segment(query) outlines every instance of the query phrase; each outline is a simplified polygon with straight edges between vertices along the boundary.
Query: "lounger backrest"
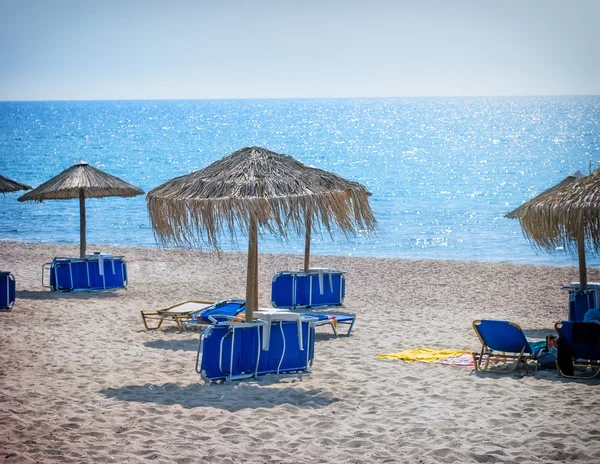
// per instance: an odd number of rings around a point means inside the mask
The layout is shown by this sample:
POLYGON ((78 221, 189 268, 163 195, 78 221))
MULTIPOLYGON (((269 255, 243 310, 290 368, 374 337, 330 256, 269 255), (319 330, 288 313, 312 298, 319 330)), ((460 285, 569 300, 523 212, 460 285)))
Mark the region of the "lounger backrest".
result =
POLYGON ((208 318, 211 316, 217 320, 227 320, 227 316, 235 316, 244 311, 245 307, 245 300, 226 300, 219 302, 212 306, 196 313, 192 313, 192 320, 201 320, 209 323, 214 322, 208 318))
POLYGON ((524 353, 532 353, 531 348, 524 334, 518 325, 508 321, 494 320, 473 321, 473 326, 483 344, 495 351, 499 351, 509 353, 520 353, 524 348, 524 353))
POLYGON ((566 342, 571 352, 573 358, 577 358, 593 360, 600 360, 600 324, 593 322, 581 322, 564 321, 555 323, 555 328, 560 338, 566 342))

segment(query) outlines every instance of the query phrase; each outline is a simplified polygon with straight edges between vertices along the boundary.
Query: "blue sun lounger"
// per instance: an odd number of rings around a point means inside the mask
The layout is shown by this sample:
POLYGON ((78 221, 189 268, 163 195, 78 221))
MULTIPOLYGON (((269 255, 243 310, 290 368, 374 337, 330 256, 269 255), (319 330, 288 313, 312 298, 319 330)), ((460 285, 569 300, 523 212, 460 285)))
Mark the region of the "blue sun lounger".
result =
POLYGON ((0 271, 0 309, 4 309, 11 310, 16 300, 16 282, 14 277, 12 273, 4 271, 0 271))
POLYGON ((272 320, 268 331, 264 320, 251 323, 221 322, 211 325, 201 333, 195 368, 205 381, 230 381, 270 374, 303 373, 309 372, 314 358, 314 318, 298 317, 298 321, 288 320, 272 320), (263 339, 266 333, 269 337, 267 341, 263 339))
MULTIPOLYGON (((205 328, 210 325, 220 322, 228 321, 238 316, 242 317, 245 309, 245 300, 237 299, 230 299, 218 302, 211 306, 189 314, 184 319, 180 320, 184 329, 185 327, 195 328, 205 328)), ((340 314, 316 313, 307 312, 298 314, 315 319, 315 326, 327 325, 331 327, 335 336, 338 337, 338 329, 340 324, 349 327, 345 336, 350 336, 355 320, 355 315, 340 314)))
POLYGON ((176 324, 178 329, 182 332, 187 327, 199 328, 204 328, 217 322, 230 320, 244 311, 245 305, 245 300, 225 300, 217 302, 199 301, 194 301, 190 300, 181 302, 169 307, 149 312, 144 311, 140 311, 144 325, 147 330, 154 330, 159 329, 164 321, 172 322, 176 324), (150 326, 148 322, 150 320, 159 321, 154 326, 150 326))
POLYGON ((189 301, 181 302, 166 308, 159 309, 154 311, 140 311, 144 325, 147 330, 156 330, 160 328, 163 322, 167 321, 175 323, 180 331, 184 330, 182 323, 190 319, 192 313, 196 313, 214 306, 215 302, 201 301, 189 301), (153 326, 149 325, 148 320, 159 321, 153 326))
POLYGON ((301 313, 307 317, 312 317, 316 319, 315 324, 317 326, 329 325, 332 329, 335 337, 338 337, 338 333, 337 329, 339 324, 349 326, 345 336, 349 336, 353 328, 355 320, 355 315, 328 314, 318 313, 301 313))
POLYGON ((481 352, 473 352, 474 365, 476 370, 495 373, 509 373, 513 371, 522 363, 525 369, 528 370, 528 361, 536 361, 535 370, 537 370, 537 355, 541 349, 534 350, 526 338, 521 328, 516 324, 511 322, 498 320, 475 320, 472 325, 482 344, 481 352), (504 368, 495 368, 499 364, 504 365, 504 368))
POLYGON ((237 299, 227 299, 215 303, 208 307, 192 313, 189 316, 189 320, 184 321, 184 326, 197 327, 202 327, 222 322, 230 321, 243 313, 245 309, 245 300, 237 299))
POLYGON ((558 343, 557 370, 562 377, 578 379, 590 379, 596 377, 600 372, 600 324, 593 322, 584 322, 560 321, 555 323, 555 329, 559 336, 558 343), (579 370, 585 368, 579 375, 575 375, 579 370))
POLYGON ((92 254, 82 258, 55 257, 51 263, 45 263, 42 267, 42 286, 53 291, 65 292, 78 291, 93 291, 114 289, 127 287, 127 269, 125 259, 121 256, 114 256, 107 254, 92 254), (47 268, 49 272, 49 284, 45 284, 44 279, 47 268))

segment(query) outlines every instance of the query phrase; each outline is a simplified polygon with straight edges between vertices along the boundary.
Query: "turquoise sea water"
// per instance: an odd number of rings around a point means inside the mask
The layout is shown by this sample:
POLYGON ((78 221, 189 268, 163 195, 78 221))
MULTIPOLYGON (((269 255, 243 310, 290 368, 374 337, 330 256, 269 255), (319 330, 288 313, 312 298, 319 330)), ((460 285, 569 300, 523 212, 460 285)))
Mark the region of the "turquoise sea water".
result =
MULTIPOLYGON (((575 265, 576 258, 559 250, 554 255, 535 251, 522 235, 518 222, 502 216, 576 170, 587 172, 600 162, 600 97, 353 99, 49 102, 0 102, 0 174, 35 187, 82 159, 147 191, 171 178, 197 170, 242 147, 255 145, 290 155, 306 163, 363 183, 373 194, 370 200, 381 229, 376 237, 359 236, 348 242, 341 236, 333 243, 328 235, 314 236, 314 254, 493 261, 563 265, 575 265)), ((0 196, 0 239, 63 243, 79 243, 78 200, 17 203, 22 192, 0 196)), ((143 196, 133 198, 91 199, 87 201, 88 243, 156 247, 143 196)), ((303 253, 303 238, 282 242, 268 235, 260 241, 260 251, 280 253, 303 253)), ((246 249, 242 240, 237 247, 223 240, 223 250, 246 249)))

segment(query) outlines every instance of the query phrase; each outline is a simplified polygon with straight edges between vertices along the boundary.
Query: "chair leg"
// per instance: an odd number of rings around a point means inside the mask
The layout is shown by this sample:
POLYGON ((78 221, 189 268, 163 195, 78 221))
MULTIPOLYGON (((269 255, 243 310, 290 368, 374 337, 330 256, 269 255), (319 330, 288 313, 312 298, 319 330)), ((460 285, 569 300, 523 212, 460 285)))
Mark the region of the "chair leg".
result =
MULTIPOLYGON (((510 356, 510 359, 514 360, 514 363, 511 368, 502 370, 498 369, 494 369, 489 366, 493 354, 491 350, 487 350, 484 344, 479 355, 479 360, 477 360, 477 355, 473 353, 475 369, 484 372, 501 374, 510 373, 514 371, 518 368, 521 361, 528 361, 523 357, 525 346, 518 356, 510 356), (485 355, 485 365, 482 367, 483 358, 485 355)), ((495 357, 499 360, 503 360, 505 364, 508 364, 509 357, 503 352, 500 356, 496 355, 495 357)), ((525 364, 525 369, 527 372, 527 364, 525 364)))
POLYGON ((352 330, 355 322, 355 318, 353 318, 347 333, 346 336, 349 337, 352 330))
MULTIPOLYGON (((486 360, 484 370, 488 370, 489 362, 491 358, 491 352, 487 352, 486 360)), ((482 348, 482 356, 484 352, 482 348)))
POLYGON ((142 311, 140 311, 143 321, 144 325, 147 330, 157 330, 162 324, 163 320, 162 318, 158 318, 159 320, 158 324, 154 327, 149 327, 147 321, 147 319, 155 319, 149 316, 155 315, 158 313, 145 313, 142 311))
MULTIPOLYGON (((592 370, 592 375, 587 376, 583 375, 573 375, 565 374, 560 368, 560 366, 557 361, 556 363, 558 375, 565 378, 573 379, 577 379, 586 380, 592 379, 596 377, 600 374, 600 366, 586 365, 592 370)), ((584 365, 580 364, 579 365, 575 364, 575 367, 581 367, 584 365)))
POLYGON ((183 330, 179 317, 175 316, 174 319, 176 324, 179 331, 183 331, 183 330))
MULTIPOLYGON (((182 321, 191 321, 190 316, 175 316, 175 321, 177 324, 177 328, 178 328, 180 332, 187 332, 187 331, 184 324, 183 325, 182 321)), ((193 326, 192 329, 193 331, 193 326)))
POLYGON ((473 357, 475 370, 484 371, 485 371, 487 367, 487 363, 489 360, 489 353, 486 352, 485 347, 486 346, 482 346, 482 348, 479 354, 473 353, 473 357), (481 363, 483 362, 484 355, 488 355, 486 357, 486 367, 484 368, 481 367, 481 363))
POLYGON ((332 321, 330 320, 328 321, 332 328, 334 334, 337 339, 338 336, 337 330, 336 328, 336 324, 332 321))

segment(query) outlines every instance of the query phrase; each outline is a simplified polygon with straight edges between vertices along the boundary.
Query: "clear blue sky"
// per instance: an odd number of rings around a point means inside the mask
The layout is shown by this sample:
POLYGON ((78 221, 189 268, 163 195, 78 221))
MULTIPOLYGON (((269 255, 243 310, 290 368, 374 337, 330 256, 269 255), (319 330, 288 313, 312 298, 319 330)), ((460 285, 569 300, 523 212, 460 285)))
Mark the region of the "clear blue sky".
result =
POLYGON ((227 0, 0 0, 0 100, 312 97, 546 95, 600 94, 600 1, 594 0, 227 0))

